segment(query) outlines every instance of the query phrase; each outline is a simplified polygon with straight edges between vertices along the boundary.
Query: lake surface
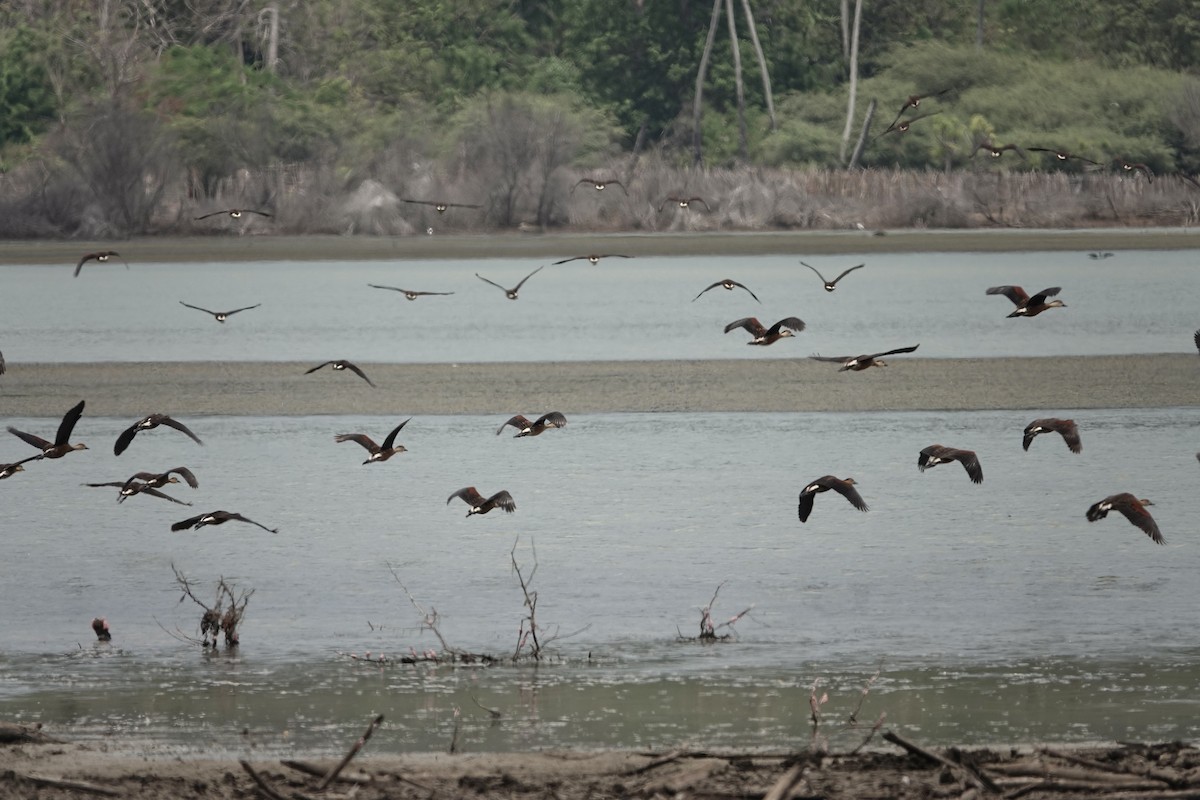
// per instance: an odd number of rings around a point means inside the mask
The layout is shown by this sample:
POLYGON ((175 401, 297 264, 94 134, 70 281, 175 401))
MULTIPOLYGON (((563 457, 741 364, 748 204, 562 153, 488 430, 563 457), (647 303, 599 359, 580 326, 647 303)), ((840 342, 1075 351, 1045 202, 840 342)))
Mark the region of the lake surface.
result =
POLYGON ((79 361, 322 361, 339 357, 369 363, 779 358, 875 352, 920 342, 923 357, 1104 354, 1190 351, 1197 320, 1194 298, 1200 295, 1200 257, 1195 250, 1155 251, 1121 251, 1111 258, 1095 261, 1082 252, 881 254, 868 256, 646 257, 548 265, 524 284, 517 302, 475 277, 477 273, 509 288, 547 261, 496 258, 475 261, 142 263, 88 263, 78 278, 71 278, 72 266, 0 264, 0 348, 10 362, 79 361), (1003 296, 985 296, 988 286, 1018 284, 1032 292, 1059 285, 1068 310, 1052 310, 1032 320, 1006 318, 1013 306, 1003 296), (753 315, 769 326, 784 316, 800 316, 808 328, 794 339, 767 348, 745 347, 749 337, 742 329, 723 335, 725 324, 753 315), (798 259, 804 259, 829 277, 865 261, 830 294, 798 259), (408 301, 400 293, 370 288, 368 283, 455 294, 408 301), (180 301, 219 312, 262 303, 218 325, 209 315, 182 307, 180 301), (714 289, 694 300, 703 287, 728 276, 748 286, 762 302, 739 290, 714 289))
MULTIPOLYGON (((379 439, 400 420, 380 417, 208 417, 192 422, 204 448, 165 428, 141 434, 119 459, 107 446, 130 421, 84 416, 74 436, 93 447, 1 482, 5 557, 0 562, 0 602, 6 610, 0 657, 0 719, 46 722, 73 735, 121 744, 159 740, 180 752, 331 753, 341 751, 376 712, 390 719, 371 744, 382 749, 444 750, 460 708, 462 748, 727 746, 779 750, 808 743, 808 688, 820 678, 830 719, 845 719, 872 673, 879 672, 859 718, 878 718, 928 744, 1063 740, 1194 738, 1200 734, 1194 618, 1200 576, 1197 408, 1074 412, 1085 446, 1079 456, 1050 434, 1020 449, 1028 412, 812 414, 601 414, 570 417, 570 425, 532 440, 493 435, 502 419, 469 416, 413 418, 398 439, 410 450, 382 465, 361 466, 365 450, 332 441, 337 433, 364 432, 379 439), (439 630, 452 646, 502 656, 513 653, 524 614, 513 554, 538 593, 537 616, 552 655, 541 667, 380 666, 352 660, 348 653, 398 656, 438 646, 404 592, 439 615, 439 630), (181 598, 171 565, 195 581, 197 595, 210 602, 219 577, 253 592, 237 654, 207 654, 169 634, 198 636, 199 607, 181 598), (194 509, 143 496, 117 505, 114 490, 79 486, 182 464, 197 472, 200 489, 168 489, 194 509), (1093 524, 1083 518, 1089 504, 1120 490, 1150 497, 1167 545, 1159 548, 1118 514, 1093 524), (796 519, 796 495, 805 482, 827 473, 855 476, 871 511, 861 514, 834 493, 820 495, 806 525, 796 519), (919 473, 916 453, 934 441, 978 451, 986 481, 976 487, 956 463, 919 473), (688 641, 717 586, 716 620, 753 608, 734 628, 736 640, 706 646, 688 641), (470 518, 451 492, 471 483, 487 494, 508 488, 519 510, 470 518), (240 512, 281 531, 278 535, 238 523, 173 534, 170 523, 216 507, 240 512), (88 622, 105 615, 115 633, 112 645, 95 645, 88 622), (495 726, 475 702, 505 714, 495 726)), ((53 420, 9 419, 18 429, 48 432, 53 420)), ((853 747, 861 731, 834 740, 853 747)))

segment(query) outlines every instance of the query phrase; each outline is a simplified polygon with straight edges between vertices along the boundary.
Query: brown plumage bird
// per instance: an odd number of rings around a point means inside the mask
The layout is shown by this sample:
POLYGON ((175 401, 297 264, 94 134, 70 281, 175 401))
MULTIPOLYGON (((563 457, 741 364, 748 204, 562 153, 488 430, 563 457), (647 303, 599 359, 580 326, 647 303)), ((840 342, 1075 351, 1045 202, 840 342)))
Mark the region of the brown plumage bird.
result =
MULTIPOLYGON (((542 265, 527 275, 514 287, 509 289, 476 273, 477 278, 504 291, 507 299, 514 300, 518 300, 518 294, 525 282, 538 272, 543 269, 545 265, 542 265)), ((557 262, 561 264, 566 262, 557 262)))
POLYGON ((1027 159, 1022 148, 1015 144, 1011 143, 1003 145, 996 145, 987 139, 983 139, 977 145, 972 154, 972 158, 981 150, 985 150, 994 158, 999 158, 1006 152, 1010 151, 1014 152, 1023 159, 1027 159))
POLYGON ((43 456, 39 454, 13 463, 5 464, 0 464, 0 480, 6 479, 18 472, 25 471, 22 465, 30 461, 43 459, 43 456))
POLYGON ((961 463, 972 481, 977 484, 982 483, 983 477, 982 470, 975 451, 946 447, 939 444, 934 444, 921 450, 918 459, 918 467, 922 472, 937 465, 954 461, 961 463))
POLYGON ((596 265, 601 259, 610 258, 632 258, 633 256, 622 254, 590 254, 588 255, 578 256, 572 257, 554 262, 550 265, 559 265, 580 260, 586 260, 592 265, 596 265))
POLYGON ((1109 511, 1115 510, 1122 514, 1134 525, 1143 531, 1157 544, 1166 544, 1156 522, 1144 506, 1154 505, 1149 499, 1140 499, 1130 493, 1120 493, 1108 497, 1094 504, 1087 510, 1086 517, 1090 523, 1106 517, 1109 511))
POLYGON ((150 484, 136 481, 116 482, 86 483, 82 485, 90 487, 119 487, 117 500, 119 504, 129 498, 139 494, 145 494, 167 500, 182 505, 191 506, 192 503, 179 500, 159 490, 150 484))
POLYGON ((719 287, 732 291, 735 288, 741 288, 751 295, 757 302, 761 303, 761 300, 746 286, 732 279, 727 278, 716 282, 707 287, 703 290, 691 301, 694 302, 701 296, 712 289, 719 287))
POLYGON ((832 280, 828 280, 814 267, 802 261, 798 262, 813 271, 818 277, 822 281, 825 291, 832 292, 836 289, 838 282, 848 274, 865 266, 865 264, 860 264, 849 268, 845 270, 832 280))
POLYGON ((839 371, 862 371, 872 367, 885 367, 889 365, 882 360, 882 356, 914 352, 919 348, 919 344, 909 347, 899 348, 875 354, 839 357, 825 357, 813 354, 810 358, 818 361, 841 364, 839 371))
POLYGON ((208 525, 219 525, 231 521, 240 521, 254 525, 272 533, 279 533, 278 529, 271 529, 262 524, 249 519, 238 513, 219 510, 190 518, 171 525, 171 531, 181 531, 189 528, 196 530, 208 525))
POLYGON ((910 128, 913 123, 922 119, 940 114, 942 112, 929 112, 931 113, 920 114, 904 120, 898 120, 874 138, 894 133, 906 133, 910 128))
POLYGON ((1034 420, 1025 427, 1023 439, 1023 449, 1027 452, 1034 438, 1040 434, 1051 432, 1059 433, 1072 453, 1080 454, 1082 447, 1076 423, 1071 419, 1045 418, 1034 420))
POLYGON ((402 198, 402 202, 430 206, 434 208, 441 215, 450 208, 469 208, 473 209, 482 208, 481 204, 458 203, 445 201, 437 201, 402 198))
POLYGON ((56 459, 76 450, 85 450, 89 448, 83 443, 70 444, 69 439, 74 427, 81 417, 86 403, 81 400, 77 405, 73 407, 64 415, 57 432, 55 441, 51 442, 29 433, 22 432, 10 426, 6 430, 29 444, 42 450, 42 457, 56 459))
POLYGON ((332 370, 339 371, 349 370, 357 375, 373 387, 376 386, 358 366, 347 360, 334 360, 325 362, 306 370, 304 374, 310 374, 326 366, 330 366, 332 370))
POLYGON ((986 295, 1004 295, 1016 305, 1016 309, 1007 316, 1011 318, 1018 317, 1032 317, 1052 308, 1066 307, 1065 303, 1057 299, 1047 303, 1045 299, 1056 295, 1061 291, 1061 287, 1050 287, 1030 296, 1022 287, 1013 285, 989 287, 986 291, 986 295))
POLYGON ((596 191, 601 192, 609 186, 614 185, 618 185, 627 196, 628 194, 626 187, 618 179, 606 179, 582 178, 572 187, 571 194, 581 185, 586 185, 590 186, 596 191))
POLYGON ((233 219, 239 219, 245 214, 253 214, 268 218, 272 216, 270 213, 254 209, 244 208, 235 208, 211 212, 194 218, 195 222, 215 216, 226 215, 233 219))
POLYGON ((810 515, 813 507, 815 496, 820 493, 833 490, 845 497, 855 508, 863 512, 868 511, 868 507, 856 489, 854 479, 849 477, 844 479, 840 479, 832 475, 825 475, 810 483, 801 490, 798 500, 798 516, 801 523, 805 522, 810 515))
POLYGON ((448 497, 447 506, 455 498, 461 499, 469 505, 467 516, 487 513, 495 508, 503 509, 507 513, 513 513, 516 509, 515 503, 509 492, 503 490, 486 499, 472 486, 462 488, 448 497))
POLYGON ((561 428, 567 426, 567 419, 562 413, 555 411, 543 415, 532 422, 523 415, 518 414, 510 418, 497 429, 496 435, 500 434, 506 427, 511 425, 519 431, 514 437, 537 436, 551 428, 561 428))
POLYGON ((795 336, 793 332, 804 331, 805 323, 796 317, 789 317, 780 320, 768 329, 755 317, 747 317, 730 323, 723 329, 726 334, 737 328, 745 328, 753 338, 746 344, 766 346, 770 345, 782 338, 795 336))
POLYGON ((339 434, 334 437, 336 442, 341 443, 352 441, 365 448, 371 454, 362 464, 380 463, 388 460, 394 455, 407 451, 403 445, 396 445, 395 440, 399 432, 412 419, 409 418, 397 425, 387 436, 381 445, 376 443, 368 436, 364 434, 339 434))
POLYGON ((239 312, 260 307, 261 303, 246 307, 239 308, 228 311, 218 312, 179 301, 181 305, 191 309, 198 310, 212 315, 217 322, 224 323, 228 317, 239 312))
POLYGON ((201 439, 182 423, 166 415, 158 413, 153 413, 136 422, 119 435, 114 445, 114 455, 120 456, 128 447, 136 435, 140 432, 162 426, 170 427, 183 433, 198 444, 203 445, 201 439))
POLYGON ((193 489, 198 488, 198 480, 190 469, 180 466, 161 473, 143 472, 136 473, 126 481, 125 485, 137 482, 142 482, 151 487, 158 488, 171 484, 178 484, 181 478, 193 489), (175 474, 181 477, 176 479, 175 474))
POLYGON ((107 619, 98 617, 92 620, 91 626, 99 641, 104 642, 110 642, 112 637, 107 619))
POLYGON ((917 109, 922 101, 930 98, 940 96, 950 91, 951 87, 933 93, 910 95, 901 106, 893 123, 889 126, 887 130, 893 130, 906 110, 913 109, 917 109))
POLYGON ((1133 174, 1142 173, 1149 183, 1153 181, 1153 171, 1147 164, 1138 162, 1136 163, 1127 162, 1122 159, 1116 159, 1122 170, 1133 174))
POLYGON ((110 258, 115 257, 120 258, 125 264, 128 270, 128 264, 117 251, 106 250, 86 254, 80 259, 75 268, 74 273, 74 277, 78 277, 84 264, 90 260, 94 260, 100 263, 106 263, 110 258))
POLYGON ((1087 158, 1067 151, 1050 148, 1034 147, 1029 147, 1025 150, 1032 152, 1043 152, 1052 153, 1057 160, 1062 161, 1076 160, 1099 166, 1099 162, 1087 158))
POLYGON ((659 206, 658 211, 662 212, 668 204, 675 203, 679 209, 688 209, 692 203, 699 203, 704 205, 706 211, 711 211, 711 208, 704 198, 697 196, 692 196, 688 197, 675 195, 668 195, 659 206))
POLYGON ((387 286, 382 285, 368 284, 369 287, 390 290, 403 293, 406 299, 410 301, 414 301, 421 296, 444 296, 453 295, 453 292, 438 292, 409 290, 397 287, 387 286))

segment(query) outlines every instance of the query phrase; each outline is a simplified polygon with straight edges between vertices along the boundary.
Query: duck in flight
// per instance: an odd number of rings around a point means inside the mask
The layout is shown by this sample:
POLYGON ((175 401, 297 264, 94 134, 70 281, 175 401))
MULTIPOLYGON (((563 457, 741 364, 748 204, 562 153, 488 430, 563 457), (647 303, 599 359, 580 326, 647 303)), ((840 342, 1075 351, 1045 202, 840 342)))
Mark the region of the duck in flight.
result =
POLYGON ((408 301, 413 301, 422 296, 442 296, 453 295, 455 292, 438 292, 409 290, 397 287, 388 286, 382 285, 368 284, 369 287, 394 291, 402 293, 408 301))
POLYGON ((83 443, 70 444, 69 439, 74 428, 81 417, 85 406, 85 401, 81 400, 77 405, 73 407, 64 415, 57 432, 55 441, 51 442, 29 433, 22 432, 10 426, 6 429, 11 433, 29 444, 42 450, 42 457, 56 459, 76 450, 85 450, 89 448, 83 443))
POLYGON ((704 198, 697 196, 692 196, 688 197, 675 195, 668 195, 659 206, 658 211, 662 212, 668 204, 675 203, 679 209, 688 209, 692 203, 699 203, 704 205, 706 211, 711 211, 711 208, 704 198))
POLYGON ((30 461, 37 460, 44 458, 39 454, 10 464, 0 464, 0 480, 6 479, 18 472, 25 471, 22 465, 30 461))
POLYGON ((1004 295, 1018 307, 1007 317, 1033 317, 1051 308, 1066 307, 1066 303, 1056 299, 1047 304, 1046 299, 1056 295, 1061 291, 1061 287, 1050 287, 1030 296, 1022 287, 1013 285, 991 287, 986 290, 986 295, 1004 295))
POLYGON ((737 328, 743 328, 751 334, 752 338, 747 344, 754 345, 768 346, 782 338, 795 336, 793 332, 804 331, 805 323, 797 317, 788 317, 780 320, 768 329, 755 317, 747 317, 730 323, 723 329, 726 334, 737 328))
POLYGON ((918 459, 918 467, 922 472, 937 465, 954 461, 961 463, 972 481, 977 484, 982 483, 983 477, 982 470, 977 455, 974 451, 948 447, 938 444, 934 444, 921 450, 918 459))
POLYGON ((140 494, 145 494, 167 500, 177 504, 191 506, 192 503, 180 500, 160 491, 149 483, 134 481, 121 482, 84 483, 83 486, 94 487, 119 487, 117 500, 119 504, 128 498, 140 494))
POLYGON ((1099 260, 1110 258, 1114 256, 1114 253, 1107 251, 1095 251, 1087 253, 1090 259, 1099 260))
POLYGON ((899 110, 895 119, 887 130, 893 130, 905 112, 910 109, 917 109, 923 100, 940 96, 949 92, 952 87, 947 88, 936 92, 926 94, 910 95, 906 100, 899 110))
POLYGON ((580 260, 586 260, 593 266, 597 264, 601 259, 610 258, 632 258, 633 256, 622 254, 591 254, 587 255, 577 256, 554 262, 550 265, 558 265, 580 260))
POLYGON ((239 219, 245 214, 253 214, 268 218, 272 216, 270 213, 254 209, 246 208, 235 208, 211 212, 194 218, 195 222, 215 216, 226 215, 233 219, 239 219))
POLYGON ((605 179, 583 178, 578 181, 572 188, 571 193, 573 194, 580 185, 585 185, 590 186, 598 192, 601 192, 609 186, 614 185, 621 187, 622 191, 628 196, 627 188, 618 179, 605 179))
POLYGON ((261 303, 246 307, 239 308, 228 311, 218 312, 188 304, 180 300, 180 304, 188 308, 204 312, 212 315, 217 322, 224 323, 228 317, 239 312, 260 307, 261 303))
POLYGON ((848 274, 865 266, 865 264, 860 264, 849 268, 845 270, 832 280, 828 280, 814 267, 802 261, 798 262, 813 271, 818 277, 822 281, 825 291, 832 292, 836 289, 838 282, 848 274))
POLYGON ((755 300, 761 304, 761 300, 746 286, 732 279, 727 278, 716 282, 707 287, 703 290, 694 298, 692 302, 696 301, 704 294, 712 289, 719 287, 731 291, 735 288, 741 288, 751 295, 755 300))
POLYGON ((126 450, 134 438, 139 432, 152 429, 161 426, 171 427, 185 434, 198 444, 203 445, 202 441, 184 424, 166 415, 158 413, 153 413, 136 422, 119 435, 114 446, 114 455, 119 456, 126 450))
POLYGON ((519 431, 514 437, 537 436, 551 428, 561 428, 567 426, 567 419, 562 413, 555 411, 543 415, 532 422, 523 415, 518 414, 510 418, 497 429, 496 435, 500 435, 507 426, 512 426, 519 431))
POLYGON ((402 198, 402 202, 413 204, 419 204, 433 207, 441 215, 450 208, 481 208, 482 204, 455 203, 455 202, 423 200, 402 198))
POLYGON ((855 488, 856 481, 852 478, 840 479, 832 475, 826 475, 815 480, 803 488, 799 494, 798 509, 798 516, 801 523, 806 522, 811 513, 816 495, 830 490, 834 490, 843 496, 857 509, 863 512, 868 511, 868 506, 855 488))
POLYGON ((1122 514, 1134 525, 1144 532, 1157 544, 1166 544, 1156 522, 1145 507, 1154 503, 1147 499, 1140 499, 1130 493, 1120 493, 1108 497, 1094 504, 1087 510, 1086 516, 1090 523, 1105 518, 1109 512, 1114 510, 1122 514))
MULTIPOLYGON (((476 273, 477 278, 504 291, 507 299, 514 300, 518 299, 519 292, 525 282, 546 266, 542 265, 526 276, 514 287, 510 289, 504 287, 476 273)), ((561 264, 566 262, 557 262, 561 264)))
POLYGON ((972 158, 981 150, 985 150, 994 158, 1000 158, 1005 152, 1010 151, 1014 152, 1023 159, 1028 160, 1023 150, 1019 145, 1011 143, 1003 145, 996 145, 987 139, 983 139, 977 145, 975 149, 972 153, 972 158))
POLYGON ((1029 147, 1025 150, 1032 152, 1041 152, 1052 153, 1057 160, 1062 161, 1076 160, 1099 166, 1099 162, 1087 158, 1067 151, 1050 148, 1034 147, 1029 147))
POLYGON ((376 386, 358 366, 347 360, 332 360, 324 362, 305 371, 305 374, 310 374, 326 366, 330 366, 332 370, 339 371, 349 370, 357 375, 373 387, 376 386))
POLYGON ((889 365, 882 360, 883 356, 914 352, 919 348, 919 344, 909 347, 899 348, 875 354, 840 357, 825 357, 818 355, 809 356, 814 360, 832 363, 838 363, 842 365, 839 371, 862 371, 872 367, 885 367, 889 365))
POLYGON ((337 443, 352 441, 366 449, 370 455, 362 464, 380 463, 388 460, 394 455, 408 451, 403 445, 396 445, 395 441, 398 434, 411 419, 409 418, 397 425, 387 436, 381 445, 376 443, 369 436, 360 433, 348 434, 339 434, 334 437, 337 443))
POLYGON ((106 250, 86 254, 81 257, 74 270, 74 277, 78 277, 84 264, 90 260, 94 260, 100 263, 105 263, 114 257, 120 258, 127 268, 130 268, 127 262, 117 251, 106 250))
POLYGON ((469 507, 467 516, 487 513, 495 508, 499 508, 510 514, 516 511, 515 502, 508 491, 503 490, 486 499, 472 486, 462 488, 448 497, 447 506, 455 498, 462 499, 469 507))
POLYGON ((118 495, 118 503, 123 502, 126 498, 135 494, 147 492, 154 496, 161 496, 176 502, 180 502, 164 495, 150 491, 159 489, 170 484, 179 484, 181 478, 193 489, 198 488, 198 481, 190 469, 183 467, 177 467, 162 473, 142 472, 136 473, 124 482, 92 483, 84 484, 91 487, 112 486, 119 486, 121 490, 118 495), (176 479, 175 474, 181 477, 176 479))
POLYGON ((1025 427, 1023 438, 1023 449, 1027 452, 1035 437, 1043 433, 1059 433, 1072 453, 1080 453, 1082 448, 1081 441, 1076 423, 1070 419, 1046 418, 1034 420, 1025 427))
POLYGON ((906 133, 910 128, 913 123, 922 119, 940 114, 942 112, 931 112, 917 115, 904 120, 899 120, 884 131, 876 136, 876 138, 892 133, 906 133))
POLYGON ((1127 162, 1122 159, 1115 159, 1121 167, 1123 171, 1133 174, 1141 173, 1145 176, 1148 182, 1153 182, 1153 172, 1147 164, 1138 162, 1136 163, 1127 162))
POLYGON ((171 531, 182 531, 190 528, 196 530, 208 525, 219 525, 231 521, 240 521, 254 525, 272 533, 279 533, 278 529, 271 529, 238 513, 220 510, 199 515, 171 524, 171 531))

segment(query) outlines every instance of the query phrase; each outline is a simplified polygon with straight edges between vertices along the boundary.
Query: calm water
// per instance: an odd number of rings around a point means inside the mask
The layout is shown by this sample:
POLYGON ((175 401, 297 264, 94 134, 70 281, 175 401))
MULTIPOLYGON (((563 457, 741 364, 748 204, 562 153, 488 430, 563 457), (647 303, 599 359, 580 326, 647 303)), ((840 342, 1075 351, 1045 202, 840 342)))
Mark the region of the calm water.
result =
MULTIPOLYGON (((164 429, 140 435, 119 460, 107 447, 129 420, 85 417, 75 433, 94 448, 3 481, 5 557, 0 563, 0 600, 6 610, 0 671, 0 717, 70 725, 77 736, 166 740, 178 747, 274 752, 336 752, 377 712, 393 721, 378 738, 380 750, 445 748, 457 706, 465 715, 463 746, 474 750, 576 745, 669 747, 682 742, 775 749, 807 742, 807 687, 820 677, 831 695, 830 715, 848 714, 866 677, 882 669, 864 710, 935 744, 1047 739, 1190 738, 1200 734, 1193 626, 1200 569, 1196 448, 1200 409, 1076 412, 1085 452, 1072 456, 1060 440, 1041 436, 1026 454, 1019 443, 1029 412, 822 414, 571 414, 569 427, 531 440, 492 435, 500 420, 488 417, 419 417, 400 436, 410 451, 382 465, 361 466, 362 448, 332 442, 335 433, 362 431, 380 438, 397 420, 376 417, 206 418, 194 422, 205 448, 164 429), (523 609, 509 557, 513 547, 528 575, 536 556, 539 623, 563 634, 550 665, 491 668, 379 667, 351 661, 344 653, 401 654, 435 645, 390 569, 425 608, 437 608, 444 637, 460 648, 502 654, 513 650, 523 609), (173 585, 172 563, 194 580, 206 600, 219 576, 254 591, 237 656, 205 656, 163 629, 195 634, 199 610, 173 585), (141 496, 118 506, 114 490, 78 486, 181 463, 194 469, 202 485, 170 493, 196 503, 194 510, 141 496), (1157 547, 1119 516, 1088 524, 1083 511, 1102 496, 1125 489, 1150 497, 1168 546, 1157 547), (805 481, 829 472, 855 476, 872 511, 860 514, 835 494, 822 495, 807 525, 796 521, 795 496, 805 481), (715 612, 719 619, 753 605, 734 642, 709 647, 674 640, 695 633, 700 609, 724 581, 715 612), (986 481, 975 487, 957 464, 918 473, 916 452, 934 441, 978 450, 986 481), (466 484, 512 491, 519 511, 467 519, 464 504, 444 498, 466 484), (167 530, 176 519, 223 507, 281 529, 277 536, 238 523, 181 534, 167 530), (93 645, 88 620, 108 616, 115 646, 93 645), (474 700, 506 714, 493 727, 474 700)), ((13 418, 18 428, 41 430, 53 421, 13 418)))
POLYGON ((0 265, 0 347, 10 362, 154 360, 324 360, 343 357, 368 363, 631 359, 775 358, 868 352, 920 342, 922 355, 931 357, 1186 352, 1197 324, 1194 298, 1200 295, 1200 259, 1196 251, 1124 251, 1098 262, 1081 252, 906 254, 834 257, 657 258, 608 259, 593 267, 581 262, 547 267, 527 281, 516 303, 475 277, 477 273, 510 287, 544 262, 515 260, 370 262, 260 262, 205 264, 87 264, 78 279, 71 279, 71 266, 0 265), (1013 306, 1004 297, 983 294, 996 284, 1020 284, 1031 292, 1057 284, 1069 310, 1048 312, 1035 320, 1006 319, 1013 306), (784 316, 799 316, 809 327, 797 339, 768 348, 747 348, 745 332, 721 333, 726 323, 753 314, 769 325, 784 316), (830 277, 853 264, 867 262, 828 295, 800 258, 830 277), (703 287, 728 276, 743 282, 763 301, 760 305, 744 292, 715 289, 692 302, 703 287), (179 301, 219 311, 262 303, 221 325, 205 314, 179 306, 179 301), (398 293, 369 288, 369 283, 456 294, 408 302, 398 293))

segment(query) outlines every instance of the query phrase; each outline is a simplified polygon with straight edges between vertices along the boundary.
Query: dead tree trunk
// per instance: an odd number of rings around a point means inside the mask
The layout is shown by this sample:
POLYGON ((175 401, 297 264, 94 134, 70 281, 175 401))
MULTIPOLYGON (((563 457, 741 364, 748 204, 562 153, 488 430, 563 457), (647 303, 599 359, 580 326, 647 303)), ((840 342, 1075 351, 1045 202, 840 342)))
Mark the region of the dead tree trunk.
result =
POLYGON ((849 169, 854 169, 858 167, 863 152, 866 144, 868 135, 877 105, 877 101, 872 99, 867 109, 857 142, 847 167, 849 169))
POLYGON ((847 117, 844 129, 839 152, 839 161, 845 162, 846 149, 852 128, 856 100, 858 73, 858 54, 862 4, 862 0, 856 0, 851 40, 850 55, 849 94, 847 117))
POLYGON ((726 13, 734 67, 735 86, 739 135, 739 157, 743 162, 748 161, 748 136, 745 118, 745 111, 744 88, 740 52, 733 6, 733 0, 726 0, 726 13))
POLYGON ((850 55, 850 27, 849 0, 841 0, 840 6, 841 10, 841 35, 843 55, 844 60, 849 61, 850 55))
POLYGON ((777 126, 773 97, 769 73, 765 58, 757 32, 756 25, 750 5, 749 0, 742 0, 743 7, 751 39, 760 68, 770 123, 770 128, 773 132, 777 126))
POLYGON ((703 162, 701 125, 703 84, 706 76, 708 64, 715 38, 716 28, 720 12, 721 0, 714 0, 713 9, 709 29, 698 70, 694 98, 693 121, 693 164, 698 166, 703 162))
POLYGON ((978 10, 976 36, 976 48, 982 48, 984 36, 985 0, 978 0, 978 10))

